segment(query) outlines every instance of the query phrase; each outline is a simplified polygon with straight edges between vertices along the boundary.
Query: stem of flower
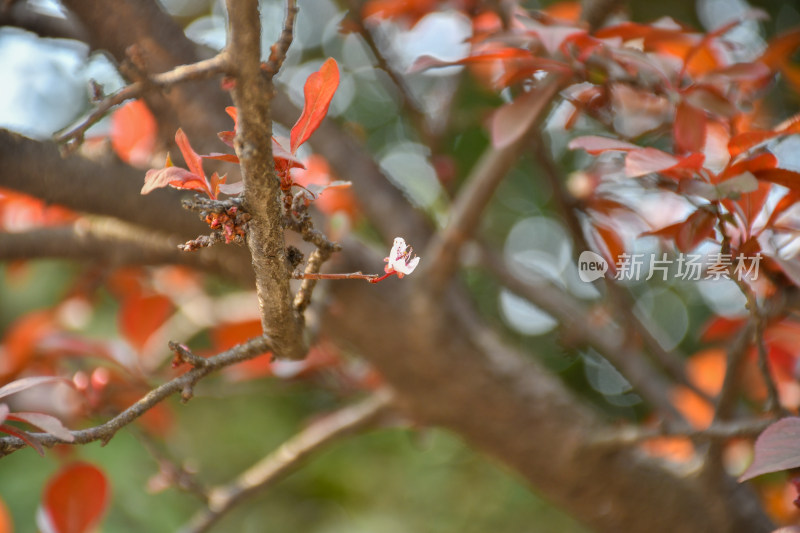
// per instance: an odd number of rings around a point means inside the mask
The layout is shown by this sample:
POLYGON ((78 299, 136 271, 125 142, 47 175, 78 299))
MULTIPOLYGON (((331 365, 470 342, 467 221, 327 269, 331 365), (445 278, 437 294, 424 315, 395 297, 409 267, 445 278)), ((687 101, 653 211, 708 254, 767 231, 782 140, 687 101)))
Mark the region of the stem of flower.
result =
POLYGON ((388 274, 381 277, 375 274, 364 274, 360 272, 350 273, 312 273, 294 272, 291 277, 294 279, 334 280, 357 279, 362 279, 374 283, 388 276, 388 274))
POLYGON ((397 273, 398 272, 393 270, 389 272, 388 272, 380 277, 376 276, 372 279, 367 280, 371 283, 377 283, 397 273))

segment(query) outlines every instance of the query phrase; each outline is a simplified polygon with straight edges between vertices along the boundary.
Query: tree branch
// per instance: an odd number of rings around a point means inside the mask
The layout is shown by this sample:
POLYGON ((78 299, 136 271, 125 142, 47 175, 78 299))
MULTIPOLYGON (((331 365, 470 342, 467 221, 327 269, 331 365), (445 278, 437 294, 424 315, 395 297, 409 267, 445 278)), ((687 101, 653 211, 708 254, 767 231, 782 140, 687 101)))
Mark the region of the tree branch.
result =
POLYGON ((276 357, 299 360, 308 350, 303 341, 301 322, 293 309, 285 249, 282 205, 280 199, 279 183, 274 171, 271 144, 272 128, 270 112, 270 104, 273 87, 262 75, 260 57, 260 21, 257 0, 228 0, 229 23, 228 52, 236 58, 235 73, 236 85, 232 92, 239 118, 235 141, 235 145, 244 181, 244 208, 252 216, 247 235, 255 276, 264 333, 272 338, 276 345, 276 357))
MULTIPOLYGON (((185 402, 192 396, 194 384, 213 372, 225 367, 247 360, 274 349, 273 341, 267 337, 258 337, 205 360, 205 365, 195 367, 182 375, 167 382, 152 390, 131 406, 104 424, 83 430, 71 431, 75 441, 67 442, 49 434, 32 433, 43 446, 50 447, 57 444, 83 444, 100 440, 105 444, 121 429, 170 396, 179 392, 185 402)), ((15 437, 0 438, 0 458, 26 446, 22 440, 15 437)))
POLYGON ((34 33, 43 38, 57 38, 72 39, 82 41, 86 39, 86 35, 73 18, 63 18, 44 14, 31 7, 30 2, 5 2, 0 8, 0 26, 14 26, 34 33))
POLYGON ((18 233, 0 233, 0 260, 58 258, 106 264, 113 267, 133 264, 140 265, 182 264, 242 282, 252 282, 252 276, 242 276, 242 269, 233 261, 219 253, 209 254, 202 251, 195 253, 184 253, 178 250, 180 239, 164 234, 159 234, 110 218, 84 218, 69 226, 41 228, 18 233))
POLYGON ((591 320, 585 309, 566 292, 555 287, 543 279, 533 283, 524 281, 507 269, 505 265, 492 253, 482 247, 481 263, 498 278, 499 282, 515 293, 536 305, 556 319, 565 335, 569 335, 569 343, 586 343, 593 347, 614 365, 648 403, 673 420, 683 421, 683 417, 670 401, 669 385, 641 353, 629 346, 613 331, 590 326, 591 320))
POLYGON ((313 422, 302 431, 284 443, 276 450, 244 472, 229 484, 214 488, 209 493, 208 508, 198 513, 180 531, 184 533, 200 533, 206 531, 226 514, 246 499, 273 485, 300 466, 312 456, 325 449, 333 442, 374 425, 389 409, 393 400, 391 392, 384 389, 358 403, 339 410, 313 422))
POLYGON ((165 89, 184 82, 207 79, 229 71, 227 56, 224 52, 209 59, 186 65, 181 65, 167 72, 150 76, 146 80, 134 82, 99 102, 93 111, 77 125, 71 127, 55 136, 55 141, 59 143, 67 143, 68 149, 75 149, 83 140, 85 132, 93 125, 100 121, 110 109, 126 100, 143 96, 148 90, 159 89, 165 89))
POLYGON ((280 37, 271 47, 270 55, 266 67, 267 74, 271 77, 277 74, 282 66, 289 48, 293 40, 293 36, 294 26, 298 9, 296 0, 287 0, 287 10, 280 37))
MULTIPOLYGON (((490 201, 496 188, 516 161, 516 156, 527 139, 524 133, 518 140, 502 148, 491 147, 487 149, 473 168, 466 180, 466 184, 459 193, 451 209, 447 226, 440 231, 422 255, 426 258, 421 267, 420 277, 428 290, 439 291, 446 286, 450 278, 454 273, 460 261, 460 251, 462 244, 472 237, 477 227, 484 209, 490 201)), ((536 102, 537 108, 534 114, 541 115, 558 91, 561 83, 557 77, 552 75, 547 77, 537 89, 539 98, 536 102)))
POLYGON ((737 438, 755 437, 770 425, 777 419, 745 419, 726 422, 714 423, 706 429, 698 429, 687 426, 681 426, 671 425, 654 428, 630 427, 612 430, 596 437, 594 443, 599 446, 615 446, 640 443, 649 440, 667 436, 676 437, 685 437, 699 441, 722 441, 737 438))

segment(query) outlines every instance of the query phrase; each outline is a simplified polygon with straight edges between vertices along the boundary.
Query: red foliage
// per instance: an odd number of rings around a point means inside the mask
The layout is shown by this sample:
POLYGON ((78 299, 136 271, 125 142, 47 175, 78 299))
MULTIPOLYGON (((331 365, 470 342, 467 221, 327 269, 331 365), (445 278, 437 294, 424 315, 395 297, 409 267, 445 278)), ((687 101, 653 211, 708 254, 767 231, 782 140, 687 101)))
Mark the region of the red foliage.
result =
POLYGON ((202 167, 202 157, 193 150, 184 132, 179 128, 176 133, 175 140, 190 170, 189 171, 174 166, 168 154, 165 167, 161 169, 153 169, 146 172, 145 182, 140 194, 147 194, 156 189, 168 186, 181 189, 195 190, 203 192, 211 198, 216 199, 220 189, 220 185, 225 183, 226 177, 219 177, 216 172, 208 179, 202 167))
POLYGON ((118 320, 120 331, 135 349, 142 350, 153 333, 159 329, 174 311, 174 305, 169 297, 159 294, 135 294, 125 299, 121 302, 118 320))
POLYGON ((97 467, 85 462, 74 462, 63 467, 49 480, 42 497, 42 512, 47 525, 42 529, 56 533, 89 533, 96 528, 105 512, 110 499, 110 487, 104 472, 97 467))
POLYGON ((292 154, 296 153, 297 149, 307 140, 319 126, 327 114, 330 103, 339 84, 339 72, 337 62, 332 58, 328 58, 317 72, 312 73, 307 79, 304 88, 305 103, 301 116, 292 128, 290 136, 290 145, 292 154))
POLYGON ((6 505, 0 497, 0 533, 13 533, 14 529, 12 520, 11 515, 6 505))
MULTIPOLYGON (((294 183, 308 189, 313 186, 319 186, 321 192, 314 198, 314 205, 323 213, 330 215, 340 212, 346 213, 351 220, 355 220, 359 211, 355 197, 348 186, 334 187, 329 186, 337 181, 332 178, 332 172, 328 163, 323 157, 313 154, 309 158, 304 169, 298 168, 293 170, 291 174, 294 183)), ((348 184, 350 182, 339 182, 348 184)))
POLYGON ((141 100, 132 100, 119 107, 111 116, 111 130, 110 135, 112 148, 123 161, 132 165, 140 167, 149 165, 155 146, 157 130, 157 124, 155 119, 146 104, 141 100))
POLYGON ((37 227, 62 225, 76 220, 77 216, 74 212, 59 206, 48 205, 43 201, 33 197, 0 187, 0 230, 13 232, 28 230, 37 227))

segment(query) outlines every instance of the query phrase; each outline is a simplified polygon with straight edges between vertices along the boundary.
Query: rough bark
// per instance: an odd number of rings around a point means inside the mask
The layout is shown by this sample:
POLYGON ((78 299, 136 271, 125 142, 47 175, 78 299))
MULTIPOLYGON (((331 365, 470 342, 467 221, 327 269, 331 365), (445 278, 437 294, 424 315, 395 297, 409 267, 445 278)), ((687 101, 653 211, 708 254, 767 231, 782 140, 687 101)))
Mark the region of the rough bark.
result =
POLYGON ((272 127, 270 109, 272 85, 262 74, 260 56, 260 21, 257 0, 228 1, 229 35, 226 52, 234 59, 236 84, 232 92, 239 116, 235 144, 244 181, 244 206, 252 217, 248 225, 247 240, 251 253, 264 333, 273 338, 278 349, 276 356, 289 359, 300 359, 305 356, 307 349, 303 339, 301 322, 294 312, 293 297, 289 283, 289 268, 286 258, 282 204, 280 194, 280 185, 275 173, 272 157, 272 127))

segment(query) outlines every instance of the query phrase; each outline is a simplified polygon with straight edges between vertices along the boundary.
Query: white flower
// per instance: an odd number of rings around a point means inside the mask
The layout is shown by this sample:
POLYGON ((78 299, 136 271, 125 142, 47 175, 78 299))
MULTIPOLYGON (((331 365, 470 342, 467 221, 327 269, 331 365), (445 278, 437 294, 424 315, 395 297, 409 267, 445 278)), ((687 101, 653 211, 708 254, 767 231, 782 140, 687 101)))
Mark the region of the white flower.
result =
POLYGON ((387 264, 384 271, 388 274, 395 272, 399 278, 412 273, 421 259, 413 254, 413 249, 409 246, 407 246, 403 238, 397 236, 394 241, 389 257, 384 259, 387 264))

